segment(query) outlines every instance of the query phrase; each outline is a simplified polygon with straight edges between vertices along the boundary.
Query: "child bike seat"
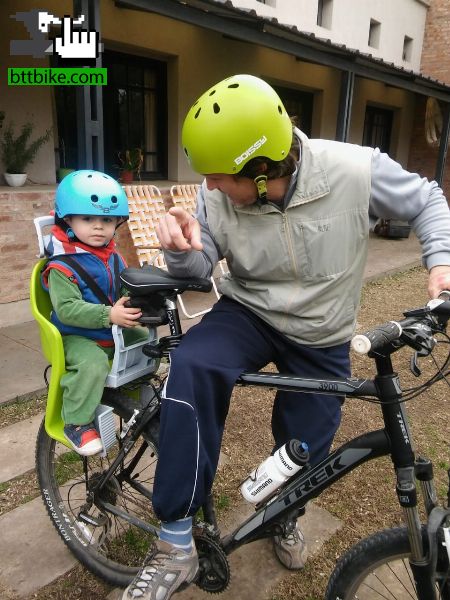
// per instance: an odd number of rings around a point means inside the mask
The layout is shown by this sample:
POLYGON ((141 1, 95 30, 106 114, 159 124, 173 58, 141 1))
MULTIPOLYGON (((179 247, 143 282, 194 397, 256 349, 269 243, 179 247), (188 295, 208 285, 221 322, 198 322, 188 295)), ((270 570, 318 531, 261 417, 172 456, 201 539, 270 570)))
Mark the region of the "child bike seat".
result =
MULTIPOLYGON (((42 258, 33 268, 30 283, 30 299, 31 311, 38 324, 43 353, 52 368, 48 391, 45 419, 45 427, 49 436, 70 447, 63 433, 64 423, 61 416, 62 402, 62 390, 60 386, 60 379, 66 373, 64 351, 62 337, 59 331, 50 320, 52 308, 50 296, 44 289, 41 282, 41 272, 48 259, 42 258)), ((131 381, 155 372, 159 365, 158 361, 143 354, 142 347, 151 343, 156 345, 158 341, 155 328, 149 328, 149 334, 148 339, 129 346, 125 346, 121 327, 114 325, 112 331, 115 344, 115 352, 110 372, 105 383, 105 387, 116 388, 131 381)), ((53 224, 53 217, 42 217, 35 219, 36 229, 38 233, 40 256, 45 255, 45 237, 43 233, 43 228, 53 224)))

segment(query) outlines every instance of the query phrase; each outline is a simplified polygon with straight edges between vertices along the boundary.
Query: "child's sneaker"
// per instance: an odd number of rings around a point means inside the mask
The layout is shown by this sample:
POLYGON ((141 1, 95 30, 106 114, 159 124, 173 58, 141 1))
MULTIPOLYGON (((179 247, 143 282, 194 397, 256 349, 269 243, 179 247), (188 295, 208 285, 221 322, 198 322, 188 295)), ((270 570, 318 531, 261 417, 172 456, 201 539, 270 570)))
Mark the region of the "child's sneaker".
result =
POLYGON ((83 456, 89 456, 97 454, 103 450, 103 445, 100 437, 93 423, 90 423, 86 425, 64 425, 64 435, 77 453, 83 456))

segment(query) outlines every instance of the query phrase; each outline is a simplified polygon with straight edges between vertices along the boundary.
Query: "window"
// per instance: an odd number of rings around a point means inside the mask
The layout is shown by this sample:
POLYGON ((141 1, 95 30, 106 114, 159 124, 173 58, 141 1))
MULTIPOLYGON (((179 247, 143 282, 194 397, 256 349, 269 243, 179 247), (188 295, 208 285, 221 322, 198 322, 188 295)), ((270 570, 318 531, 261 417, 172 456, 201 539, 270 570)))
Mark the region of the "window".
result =
POLYGON ((273 86, 283 103, 289 116, 292 117, 296 117, 296 126, 303 131, 308 137, 311 136, 313 103, 314 99, 314 94, 309 92, 305 92, 288 88, 273 86))
POLYGON ((404 37, 403 50, 402 57, 403 61, 411 62, 412 53, 413 39, 407 36, 404 37))
POLYGON ((331 29, 332 17, 332 8, 333 0, 318 0, 317 19, 317 25, 327 29, 331 29))
POLYGON ((369 27, 368 46, 375 48, 379 48, 380 44, 381 23, 371 18, 369 27))
POLYGON ((103 97, 105 164, 105 170, 113 176, 117 176, 118 152, 137 147, 142 148, 144 159, 141 175, 142 179, 158 179, 167 177, 167 118, 166 63, 105 50, 103 57, 103 66, 108 67, 108 86, 104 86, 103 97))
POLYGON ((377 147, 383 152, 389 153, 393 119, 393 111, 388 109, 384 109, 372 106, 367 106, 365 117, 363 137, 363 146, 377 147))

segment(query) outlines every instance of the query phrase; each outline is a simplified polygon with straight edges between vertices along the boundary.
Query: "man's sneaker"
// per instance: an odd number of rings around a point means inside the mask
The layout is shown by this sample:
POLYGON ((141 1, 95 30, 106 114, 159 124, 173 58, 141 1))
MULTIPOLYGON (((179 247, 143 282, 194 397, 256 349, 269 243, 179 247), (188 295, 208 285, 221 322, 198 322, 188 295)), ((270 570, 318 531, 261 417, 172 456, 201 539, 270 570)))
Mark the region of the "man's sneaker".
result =
POLYGON ((192 550, 188 553, 162 540, 157 540, 152 546, 143 566, 131 584, 123 593, 122 600, 168 600, 177 589, 183 584, 187 584, 193 581, 198 570, 199 565, 198 556, 194 544, 192 550))
POLYGON ((283 536, 274 536, 273 540, 275 553, 280 562, 287 568, 293 570, 297 570, 303 568, 306 562, 308 550, 303 534, 296 523, 292 527, 289 527, 285 535, 283 536))
POLYGON ((100 437, 93 423, 85 425, 64 425, 64 435, 77 453, 83 456, 89 456, 97 454, 103 450, 103 445, 100 437))

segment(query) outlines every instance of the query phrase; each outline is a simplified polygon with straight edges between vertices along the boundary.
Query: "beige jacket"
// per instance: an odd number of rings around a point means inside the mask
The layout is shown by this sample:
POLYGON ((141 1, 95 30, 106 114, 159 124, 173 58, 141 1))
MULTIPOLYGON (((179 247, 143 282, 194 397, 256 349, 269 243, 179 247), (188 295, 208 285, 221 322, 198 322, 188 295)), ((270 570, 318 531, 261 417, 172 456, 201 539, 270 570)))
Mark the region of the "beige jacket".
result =
POLYGON ((327 346, 335 345, 349 340, 353 332, 367 251, 370 184, 371 149, 319 140, 309 140, 301 134, 302 148, 301 166, 294 195, 284 213, 273 206, 256 204, 241 208, 233 207, 222 193, 215 191, 205 194, 205 205, 209 228, 229 266, 230 274, 221 281, 219 288, 223 294, 244 304, 275 328, 297 342, 310 345, 327 346))

